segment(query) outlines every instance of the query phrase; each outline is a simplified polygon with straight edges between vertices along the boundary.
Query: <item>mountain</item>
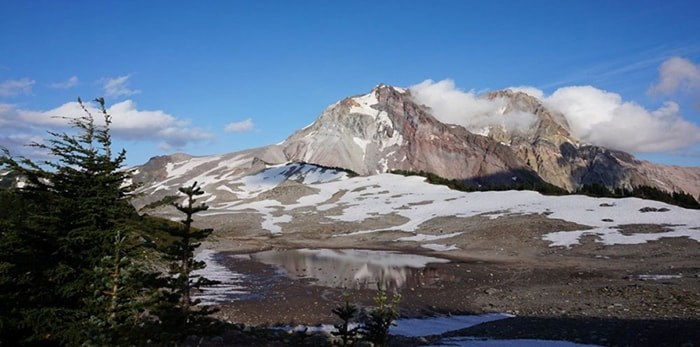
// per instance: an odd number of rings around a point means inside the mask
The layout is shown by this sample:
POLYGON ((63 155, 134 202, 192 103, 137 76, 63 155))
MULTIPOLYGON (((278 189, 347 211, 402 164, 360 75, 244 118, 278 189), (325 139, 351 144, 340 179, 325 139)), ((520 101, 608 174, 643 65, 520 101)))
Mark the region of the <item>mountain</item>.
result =
POLYGON ((585 184, 600 183, 612 189, 647 185, 671 192, 681 190, 696 196, 700 193, 700 169, 658 165, 638 160, 628 153, 583 143, 572 135, 564 116, 547 108, 537 99, 522 92, 500 91, 487 94, 483 97, 491 100, 498 99, 505 104, 494 117, 502 119, 524 113, 534 115, 534 122, 524 129, 509 129, 504 125, 494 125, 479 129, 467 129, 462 126, 442 123, 435 118, 430 108, 416 103, 409 90, 379 84, 368 94, 347 98, 328 107, 314 123, 294 134, 281 144, 287 159, 345 168, 367 175, 395 170, 426 171, 445 178, 467 180, 481 184, 503 184, 511 180, 531 182, 544 181, 571 191, 585 184))
POLYGON ((509 146, 521 161, 525 162, 545 181, 571 191, 585 184, 599 183, 611 188, 629 188, 642 185, 656 187, 667 192, 684 191, 697 197, 700 193, 700 168, 692 168, 660 165, 638 160, 628 153, 583 143, 571 134, 565 117, 547 108, 537 99, 524 93, 506 90, 487 94, 486 98, 491 99, 500 98, 506 100, 507 106, 504 110, 505 114, 524 112, 535 115, 535 121, 526 130, 506 131, 502 128, 494 127, 486 130, 485 135, 509 146))
POLYGON ((157 157, 140 167, 136 179, 154 187, 151 191, 163 195, 172 188, 202 176, 225 181, 262 170, 269 164, 299 162, 349 170, 362 175, 371 175, 397 170, 429 172, 445 178, 463 180, 477 185, 546 182, 571 191, 585 184, 600 183, 610 188, 630 188, 642 185, 656 187, 665 191, 684 191, 695 196, 700 195, 700 168, 692 168, 660 165, 638 160, 628 153, 583 143, 572 134, 564 116, 549 109, 537 99, 524 93, 507 90, 488 93, 482 98, 500 101, 503 106, 493 118, 503 120, 525 112, 535 119, 526 127, 512 129, 495 122, 487 127, 467 129, 463 126, 439 122, 429 107, 416 103, 409 90, 380 84, 367 94, 346 98, 327 107, 315 122, 293 134, 282 143, 236 153, 205 157, 193 157, 183 154, 157 157))
POLYGON ((524 181, 540 181, 538 175, 520 160, 510 148, 491 138, 475 134, 460 126, 441 123, 432 115, 427 107, 415 103, 410 95, 410 91, 385 85, 379 85, 367 94, 345 99, 328 107, 314 123, 294 134, 281 144, 286 156, 292 160, 350 169, 362 175, 369 175, 397 170, 430 172, 449 179, 478 179, 484 182, 502 184, 514 179, 524 181))

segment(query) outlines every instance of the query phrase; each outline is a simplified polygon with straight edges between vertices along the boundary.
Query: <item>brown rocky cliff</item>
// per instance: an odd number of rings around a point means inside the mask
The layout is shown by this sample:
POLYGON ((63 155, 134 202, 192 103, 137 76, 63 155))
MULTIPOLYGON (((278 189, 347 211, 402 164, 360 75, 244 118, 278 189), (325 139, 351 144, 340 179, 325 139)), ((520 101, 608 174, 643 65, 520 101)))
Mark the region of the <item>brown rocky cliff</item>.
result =
POLYGON ((490 99, 503 98, 507 100, 506 114, 516 112, 527 112, 535 115, 535 122, 527 129, 523 131, 508 132, 496 127, 489 132, 488 136, 509 145, 518 158, 526 163, 546 181, 572 191, 584 184, 600 183, 612 188, 630 188, 642 185, 652 186, 669 192, 682 191, 689 193, 696 197, 700 194, 700 168, 695 168, 659 165, 637 160, 629 153, 581 143, 581 141, 571 134, 565 116, 549 110, 537 99, 524 93, 506 90, 490 93, 485 96, 490 99))
POLYGON ((429 109, 414 102, 407 91, 380 84, 368 94, 346 99, 326 109, 316 123, 292 136, 282 145, 290 160, 298 160, 321 165, 343 167, 365 175, 398 170, 431 172, 442 177, 453 179, 464 179, 498 177, 532 179, 537 177, 509 148, 490 138, 472 134, 462 127, 441 123, 431 115, 429 109))

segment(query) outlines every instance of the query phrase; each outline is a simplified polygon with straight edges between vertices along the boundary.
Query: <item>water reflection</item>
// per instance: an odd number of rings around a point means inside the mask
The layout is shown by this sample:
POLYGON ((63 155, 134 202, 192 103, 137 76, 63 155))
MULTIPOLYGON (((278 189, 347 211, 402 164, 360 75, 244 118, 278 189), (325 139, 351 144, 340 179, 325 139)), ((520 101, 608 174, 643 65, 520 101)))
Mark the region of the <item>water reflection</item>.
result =
POLYGON ((205 261, 206 267, 192 272, 192 276, 201 276, 219 282, 219 284, 203 287, 193 295, 193 299, 199 299, 203 305, 213 305, 231 301, 233 297, 248 294, 248 288, 245 287, 243 281, 243 275, 232 271, 217 261, 217 253, 211 250, 203 250, 195 256, 196 261, 205 261))
POLYGON ((297 249, 295 250, 273 250, 256 253, 249 255, 252 260, 275 266, 285 275, 293 279, 300 279, 304 278, 313 279, 313 284, 327 287, 355 289, 368 288, 374 289, 378 285, 385 289, 396 289, 408 286, 413 287, 429 287, 442 279, 436 269, 427 265, 431 263, 449 263, 446 259, 386 251, 379 251, 348 249, 339 250, 325 249, 297 249))

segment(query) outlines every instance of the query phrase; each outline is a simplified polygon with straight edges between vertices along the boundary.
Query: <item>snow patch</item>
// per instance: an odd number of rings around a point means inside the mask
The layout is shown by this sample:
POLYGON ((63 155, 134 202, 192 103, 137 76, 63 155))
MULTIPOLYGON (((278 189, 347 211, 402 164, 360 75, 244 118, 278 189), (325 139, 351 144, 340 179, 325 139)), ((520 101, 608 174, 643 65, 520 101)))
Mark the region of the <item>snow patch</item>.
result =
POLYGON ((357 97, 351 99, 355 102, 351 107, 349 113, 355 113, 369 115, 375 117, 379 111, 371 107, 379 102, 374 92, 373 92, 357 97))
POLYGON ((640 275, 634 276, 634 278, 645 281, 648 280, 662 280, 679 279, 683 277, 682 275, 673 275, 647 274, 644 274, 640 275))
POLYGON ((421 247, 435 251, 451 251, 460 249, 454 244, 448 245, 447 245, 432 243, 428 243, 430 244, 422 244, 421 247))
POLYGON ((424 178, 415 176, 407 177, 390 174, 382 174, 373 176, 332 181, 313 185, 319 193, 300 198, 296 204, 280 206, 281 213, 303 207, 311 207, 321 212, 340 207, 341 214, 325 216, 334 221, 358 222, 381 215, 395 214, 407 218, 407 223, 388 228, 373 230, 362 230, 344 235, 350 236, 386 230, 396 230, 410 232, 417 230, 420 225, 433 218, 446 216, 467 217, 486 215, 493 219, 506 215, 529 214, 545 214, 548 218, 565 220, 589 227, 576 231, 555 232, 544 235, 544 239, 551 242, 551 246, 562 246, 569 247, 578 243, 581 237, 588 234, 597 235, 604 244, 622 244, 641 243, 664 237, 689 237, 700 242, 700 211, 684 209, 658 202, 633 198, 619 199, 595 198, 575 195, 567 196, 544 196, 536 192, 527 191, 477 192, 466 193, 426 183, 424 178), (668 224, 669 231, 657 233, 621 234, 617 226, 627 224, 668 224), (642 213, 638 210, 645 206, 669 209, 666 212, 642 213), (332 196, 339 191, 347 191, 336 202, 328 203, 332 196), (601 220, 614 215, 615 224, 601 220), (602 205, 615 202, 615 206, 602 208, 602 205))
POLYGON ((365 139, 364 139, 356 137, 353 137, 353 141, 359 146, 362 151, 363 155, 363 161, 365 157, 367 150, 367 146, 373 141, 365 139))
POLYGON ((213 156, 211 157, 195 157, 181 162, 175 163, 167 163, 166 166, 167 177, 168 179, 181 177, 188 172, 198 166, 211 162, 220 160, 222 158, 219 156, 213 156))
POLYGON ((395 240, 396 241, 413 241, 418 242, 427 241, 431 241, 449 238, 457 236, 463 234, 463 232, 457 232, 453 233, 436 235, 419 234, 409 237, 402 237, 395 240))
POLYGON ((484 136, 489 136, 491 131, 491 128, 489 127, 483 127, 485 128, 477 129, 470 129, 469 131, 474 134, 484 136))
POLYGON ((231 188, 223 184, 217 187, 216 186, 216 190, 220 190, 228 192, 235 195, 236 194, 231 188))
MULTIPOLYGON (((500 314, 487 314, 485 315, 473 316, 465 315, 417 319, 409 318, 403 318, 395 321, 396 325, 391 327, 389 333, 393 335, 400 335, 408 337, 417 337, 439 335, 452 331, 460 330, 481 324, 512 317, 512 315, 500 314)), ((471 337, 452 337, 440 340, 435 346, 474 346, 537 347, 579 347, 596 346, 575 343, 566 341, 542 340, 528 339, 510 340, 487 339, 471 337)), ((302 325, 275 327, 278 329, 289 332, 326 333, 337 331, 332 324, 321 324, 323 325, 309 326, 302 325)), ((352 324, 349 328, 354 328, 358 324, 352 324)))

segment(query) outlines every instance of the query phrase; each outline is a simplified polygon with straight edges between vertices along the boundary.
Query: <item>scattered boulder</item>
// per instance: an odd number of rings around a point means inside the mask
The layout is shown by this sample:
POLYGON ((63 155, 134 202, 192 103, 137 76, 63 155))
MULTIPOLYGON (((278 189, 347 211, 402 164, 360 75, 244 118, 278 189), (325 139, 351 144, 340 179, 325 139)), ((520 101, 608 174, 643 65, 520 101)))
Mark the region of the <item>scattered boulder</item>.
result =
POLYGON ((669 211, 669 209, 664 207, 660 208, 648 207, 644 207, 639 210, 639 211, 643 213, 652 212, 665 212, 669 211))

